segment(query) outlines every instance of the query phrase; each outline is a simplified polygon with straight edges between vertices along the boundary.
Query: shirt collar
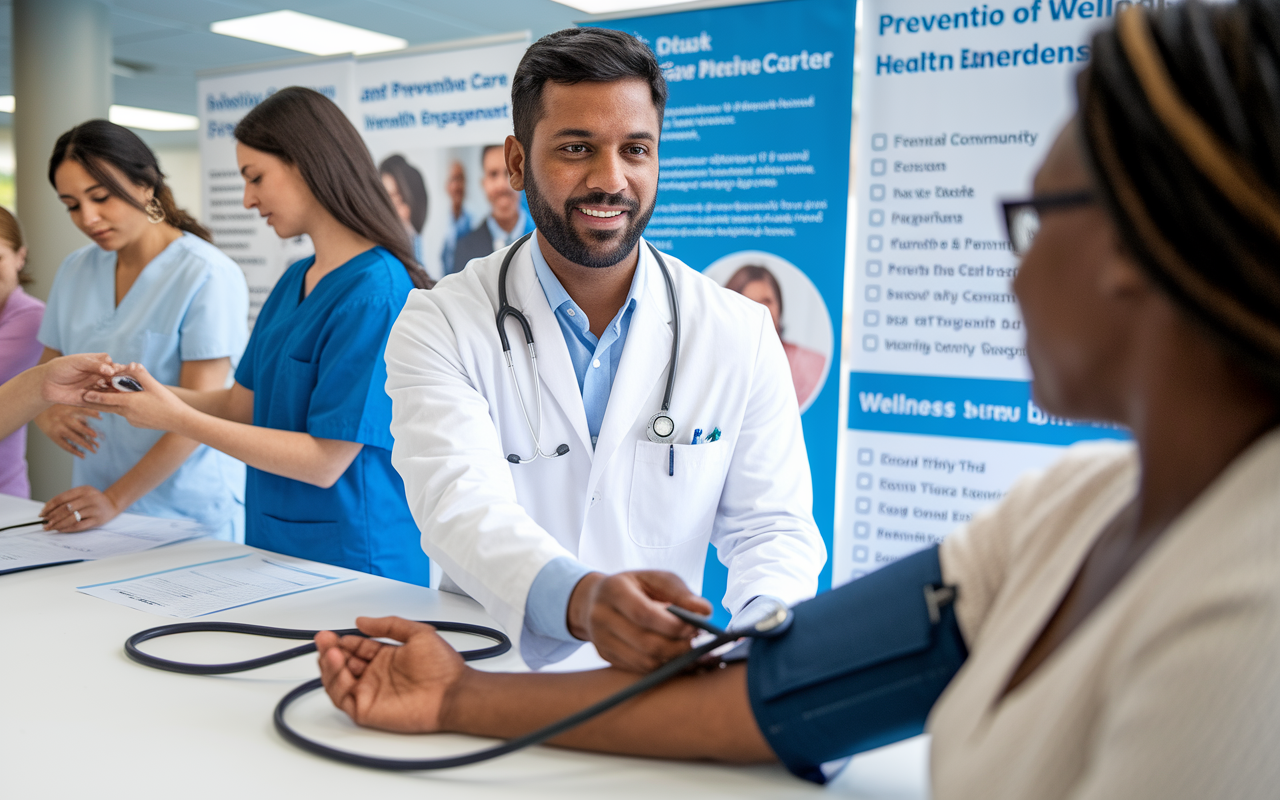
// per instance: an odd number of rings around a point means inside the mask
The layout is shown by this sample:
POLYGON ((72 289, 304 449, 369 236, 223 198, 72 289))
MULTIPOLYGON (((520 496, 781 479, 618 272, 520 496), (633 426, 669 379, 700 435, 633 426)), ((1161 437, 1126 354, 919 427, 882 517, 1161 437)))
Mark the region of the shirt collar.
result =
MULTIPOLYGON (((582 320, 586 319, 585 315, 567 292, 547 263, 540 249, 539 237, 536 233, 528 241, 536 275, 552 310, 557 312, 566 306, 574 309, 582 320)), ((645 284, 646 261, 642 245, 640 255, 627 298, 624 302, 621 311, 625 311, 629 308, 635 308, 642 288, 645 284)))
POLYGON ((503 230, 490 214, 485 221, 492 238, 504 242, 504 246, 512 243, 524 233, 527 223, 527 216, 522 206, 518 208, 518 216, 515 227, 510 233, 503 230))

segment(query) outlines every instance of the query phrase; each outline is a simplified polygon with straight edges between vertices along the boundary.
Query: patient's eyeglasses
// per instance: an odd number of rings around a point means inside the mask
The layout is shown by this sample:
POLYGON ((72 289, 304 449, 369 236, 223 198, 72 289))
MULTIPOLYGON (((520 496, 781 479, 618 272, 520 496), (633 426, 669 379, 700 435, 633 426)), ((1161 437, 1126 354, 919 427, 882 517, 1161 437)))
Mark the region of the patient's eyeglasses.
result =
POLYGON ((1067 208, 1089 204, 1096 200, 1095 194, 1089 190, 1038 196, 1023 200, 1002 202, 1008 238, 1014 253, 1019 256, 1025 255, 1029 250, 1040 227, 1040 215, 1048 210, 1067 208))

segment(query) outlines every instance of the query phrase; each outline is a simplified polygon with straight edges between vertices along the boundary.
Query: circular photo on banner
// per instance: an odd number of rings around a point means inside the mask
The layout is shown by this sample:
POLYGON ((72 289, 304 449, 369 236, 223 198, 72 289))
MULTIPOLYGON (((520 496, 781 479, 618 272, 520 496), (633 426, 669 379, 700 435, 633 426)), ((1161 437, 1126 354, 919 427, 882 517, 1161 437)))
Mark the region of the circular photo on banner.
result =
POLYGON ((834 334, 829 311, 817 287, 800 269, 782 257, 762 251, 739 251, 716 260, 704 272, 716 282, 769 308, 788 359, 800 409, 802 414, 817 397, 826 381, 834 348, 834 334))

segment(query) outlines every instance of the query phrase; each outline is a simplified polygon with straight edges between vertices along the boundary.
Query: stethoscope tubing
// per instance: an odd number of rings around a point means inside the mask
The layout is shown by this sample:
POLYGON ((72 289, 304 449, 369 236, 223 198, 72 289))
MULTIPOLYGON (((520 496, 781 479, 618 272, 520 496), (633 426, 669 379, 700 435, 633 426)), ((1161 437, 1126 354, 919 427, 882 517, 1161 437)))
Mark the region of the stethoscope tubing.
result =
MULTIPOLYGON (((534 443, 534 454, 526 459, 514 454, 508 455, 507 460, 517 464, 527 464, 539 458, 552 458, 568 453, 568 448, 563 445, 550 455, 541 449, 542 408, 541 403, 541 381, 537 373, 536 350, 531 326, 524 314, 509 303, 507 291, 507 276, 511 262, 518 251, 535 234, 531 232, 521 237, 511 245, 500 266, 498 280, 498 309, 495 317, 502 350, 516 393, 519 404, 534 443), (513 363, 510 341, 505 326, 507 318, 515 319, 521 327, 533 366, 538 425, 536 431, 528 413, 513 363)), ((661 409, 658 416, 669 416, 678 364, 681 341, 681 323, 679 305, 673 278, 664 258, 650 242, 644 242, 662 271, 672 317, 672 345, 661 409)), ((671 436, 660 439, 664 442, 671 442, 671 436)), ((650 420, 650 429, 652 438, 653 420, 650 420)))
POLYGON ((323 687, 322 679, 315 679, 299 686, 282 698, 275 708, 273 720, 277 732, 286 740, 307 752, 354 766, 391 771, 427 771, 456 768, 486 761, 547 741, 682 673, 711 651, 739 637, 742 633, 723 633, 711 640, 672 660, 616 693, 556 722, 524 735, 478 751, 451 756, 417 759, 386 758, 361 754, 332 747, 307 738, 296 732, 287 722, 286 716, 289 706, 302 697, 323 687))
MULTIPOLYGON (((180 634, 198 632, 223 632, 282 639, 313 640, 319 630, 280 628, 239 623, 207 621, 188 623, 178 623, 151 628, 135 634, 125 642, 125 654, 135 662, 156 669, 190 675, 217 675, 243 672, 283 662, 316 651, 314 640, 304 645, 265 656, 242 661, 217 664, 196 664, 165 659, 142 651, 138 645, 153 639, 180 634)), ((466 661, 496 657, 510 650, 511 642, 505 634, 495 629, 466 623, 438 621, 422 621, 439 631, 471 634, 491 639, 496 643, 489 647, 459 652, 466 661)), ((333 631, 340 636, 366 636, 360 630, 352 628, 333 631)))

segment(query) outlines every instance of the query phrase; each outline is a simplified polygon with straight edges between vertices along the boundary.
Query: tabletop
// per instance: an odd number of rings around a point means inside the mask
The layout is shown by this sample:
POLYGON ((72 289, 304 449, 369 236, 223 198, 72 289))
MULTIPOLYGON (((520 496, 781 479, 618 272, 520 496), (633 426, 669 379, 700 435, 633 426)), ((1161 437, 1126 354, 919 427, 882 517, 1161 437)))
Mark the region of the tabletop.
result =
MULTIPOLYGON (((392 773, 349 767, 302 752, 279 738, 270 721, 275 704, 292 686, 319 675, 313 655, 238 676, 197 677, 151 670, 129 661, 123 651, 124 640, 137 631, 176 620, 130 609, 76 592, 77 587, 253 552, 253 547, 200 539, 133 554, 0 576, 0 619, 5 641, 0 667, 0 793, 12 798, 121 797, 131 798, 336 797, 420 798, 443 789, 450 798, 686 797, 782 798, 817 797, 911 799, 927 797, 927 742, 924 736, 860 756, 825 789, 804 783, 777 766, 736 767, 587 754, 542 746, 474 766, 440 772, 392 773)), ((496 625, 471 599, 377 577, 326 567, 357 577, 354 581, 222 612, 202 618, 297 628, 351 627, 356 615, 387 615, 496 625)), ((398 757, 446 755, 479 749, 492 741, 458 735, 402 736, 357 728, 318 691, 298 703, 289 718, 306 735, 347 749, 398 757)), ((290 643, 224 634, 195 634, 144 646, 157 655, 190 661, 228 662, 285 648, 290 643)), ((484 670, 522 671, 526 668, 515 653, 472 664, 484 670)), ((449 635, 456 647, 483 646, 487 640, 449 635)), ((0 512, 31 502, 0 496, 0 512)))

